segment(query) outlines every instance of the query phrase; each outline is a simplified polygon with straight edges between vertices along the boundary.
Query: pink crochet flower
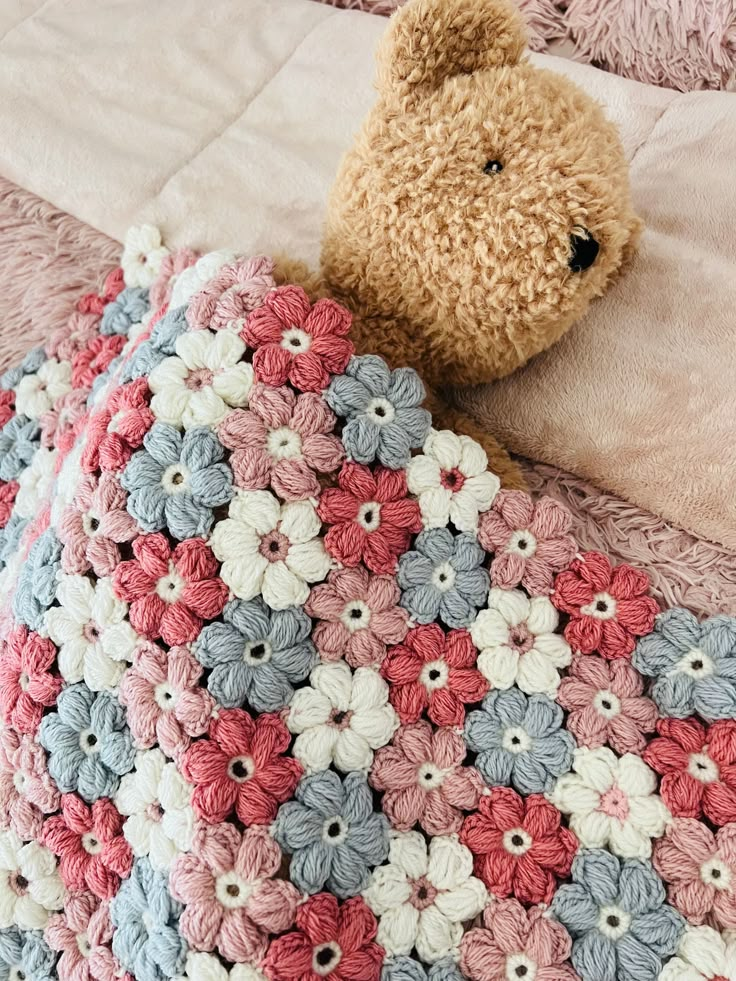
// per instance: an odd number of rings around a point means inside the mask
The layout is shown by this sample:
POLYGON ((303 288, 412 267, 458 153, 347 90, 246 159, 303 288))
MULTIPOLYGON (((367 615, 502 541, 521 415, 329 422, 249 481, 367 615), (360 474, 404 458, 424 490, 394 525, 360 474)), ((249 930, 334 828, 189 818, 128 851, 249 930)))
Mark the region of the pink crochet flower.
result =
POLYGON ((562 925, 546 916, 544 907, 534 906, 527 910, 515 899, 500 899, 488 905, 483 914, 483 927, 470 930, 462 937, 460 965, 470 981, 507 981, 511 978, 532 978, 536 981, 581 981, 568 962, 573 941, 562 925))
POLYGON ((579 746, 595 749, 608 743, 618 754, 632 753, 641 754, 647 744, 646 734, 655 731, 658 714, 655 704, 643 694, 644 686, 643 679, 626 659, 608 661, 593 655, 578 655, 573 659, 568 676, 562 679, 556 699, 569 714, 565 725, 574 736, 579 746))
POLYGON ((157 743, 170 758, 177 759, 187 749, 193 737, 201 736, 207 731, 215 703, 201 681, 202 667, 186 647, 175 647, 166 652, 154 643, 144 642, 135 652, 132 666, 123 675, 120 686, 120 700, 127 709, 127 720, 137 747, 148 749, 157 743))
POLYGON ((182 935, 193 949, 205 951, 217 950, 228 961, 256 964, 266 952, 269 933, 279 933, 292 926, 299 896, 293 884, 278 877, 282 859, 279 847, 263 825, 249 828, 241 835, 231 823, 204 828, 196 838, 191 852, 178 855, 171 869, 170 884, 172 895, 186 905, 179 924, 182 935))
POLYGON ((4 427, 8 421, 14 416, 15 394, 13 390, 0 390, 0 428, 4 427))
POLYGON ((81 460, 82 470, 93 473, 96 469, 119 471, 125 467, 133 451, 142 444, 144 436, 153 423, 154 417, 149 406, 150 393, 145 377, 119 387, 110 394, 103 408, 92 415, 87 426, 87 439, 81 460))
POLYGON ((162 307, 168 305, 174 285, 180 274, 186 269, 194 265, 199 257, 198 253, 188 248, 184 247, 165 255, 161 262, 158 275, 149 290, 149 301, 151 311, 157 311, 162 307))
POLYGON ((121 335, 113 335, 109 336, 97 335, 90 342, 86 348, 74 355, 72 362, 72 384, 74 388, 90 389, 96 377, 106 371, 115 357, 120 353, 127 339, 121 335))
POLYGON ((365 666, 379 666, 386 656, 387 646, 400 643, 406 637, 409 616, 406 610, 399 606, 400 590, 393 576, 372 576, 363 565, 349 569, 335 570, 330 573, 327 582, 313 587, 304 608, 308 615, 320 621, 314 627, 312 638, 323 661, 336 661, 343 658, 354 668, 365 666))
POLYGON ((212 280, 191 298, 186 314, 187 323, 194 329, 209 328, 213 330, 232 329, 241 329, 248 315, 261 305, 267 294, 275 288, 273 276, 273 260, 263 255, 241 259, 222 267, 212 280))
POLYGON ((335 470, 345 458, 341 440, 332 433, 337 419, 319 394, 310 392, 297 395, 289 387, 273 388, 259 382, 254 384, 249 395, 249 409, 232 411, 219 426, 218 435, 224 446, 233 451, 230 460, 236 485, 248 490, 264 489, 271 486, 276 494, 287 502, 319 496, 320 486, 317 475, 335 470))
POLYGON ((81 351, 86 349, 98 333, 101 313, 84 312, 77 309, 70 316, 67 322, 56 330, 46 345, 46 354, 60 361, 71 361, 81 351))
POLYGON ((17 482, 13 481, 7 482, 0 482, 0 528, 4 528, 10 518, 19 486, 17 482))
POLYGON ((659 607, 655 600, 647 595, 650 583, 645 573, 626 564, 613 568, 608 558, 603 554, 591 551, 584 554, 556 577, 552 599, 555 606, 571 617, 565 629, 565 637, 573 648, 585 653, 597 651, 607 659, 631 657, 637 637, 651 632, 659 607))
POLYGON ((59 874, 69 890, 89 890, 101 899, 110 899, 117 893, 121 879, 129 875, 133 859, 130 847, 123 835, 123 819, 110 799, 104 798, 98 799, 90 807, 75 794, 66 794, 61 799, 61 813, 45 821, 40 841, 59 857, 59 874))
POLYGON ((104 472, 98 480, 92 474, 81 477, 73 503, 64 509, 58 527, 58 536, 64 547, 62 554, 62 566, 65 572, 72 574, 83 574, 91 568, 98 577, 111 576, 121 559, 119 544, 130 541, 140 532, 136 522, 126 509, 127 495, 121 486, 117 475, 111 472, 104 472))
POLYGON ((88 892, 79 892, 68 895, 62 912, 50 914, 44 933, 45 939, 51 949, 61 953, 56 969, 60 981, 132 981, 131 976, 122 970, 111 949, 113 930, 109 914, 109 905, 88 892))
POLYGON ((182 757, 182 774, 195 786, 191 803, 198 816, 210 823, 222 822, 234 810, 245 825, 270 823, 275 817, 278 805, 290 797, 304 771, 297 760, 283 755, 289 748, 290 734, 277 714, 263 714, 254 719, 244 709, 228 709, 220 712, 210 725, 209 738, 196 741, 182 757))
POLYGON ((501 490, 495 497, 492 508, 481 516, 477 536, 485 549, 495 554, 490 568, 492 584, 502 588, 512 588, 520 583, 532 595, 549 594, 552 588, 554 574, 567 567, 577 551, 576 541, 569 535, 571 520, 570 512, 560 503, 549 497, 543 497, 535 504, 525 492, 501 490))
POLYGON ((394 572, 398 556, 408 549, 412 534, 421 531, 422 521, 418 502, 407 498, 406 474, 402 471, 392 471, 378 466, 373 473, 367 466, 346 462, 338 475, 339 488, 329 487, 323 491, 318 510, 320 517, 330 526, 324 540, 327 551, 342 564, 349 567, 356 567, 361 561, 373 572, 380 575, 394 572))
POLYGON ((331 374, 343 373, 355 349, 348 337, 352 320, 351 314, 334 300, 325 298, 318 300, 312 307, 307 295, 300 286, 288 285, 270 291, 265 297, 262 305, 252 313, 246 322, 242 332, 248 344, 255 349, 253 363, 256 379, 278 387, 288 380, 299 390, 318 392, 327 387, 331 374))
POLYGON ((0 714, 7 725, 11 725, 20 733, 34 734, 40 723, 44 708, 54 705, 62 684, 61 678, 51 673, 56 657, 56 648, 49 638, 43 638, 22 624, 11 632, 0 646, 0 714))
POLYGON ((465 718, 465 704, 480 702, 488 690, 488 682, 475 667, 477 652, 467 631, 454 630, 445 635, 440 626, 433 623, 410 630, 403 643, 391 649, 381 667, 381 673, 390 685, 389 697, 403 724, 416 722, 424 712, 436 726, 462 726, 465 718))
POLYGON ((141 634, 151 640, 162 638, 166 644, 174 646, 191 642, 198 636, 204 621, 213 619, 221 613, 228 596, 227 586, 217 577, 218 563, 203 539, 195 538, 179 543, 173 551, 165 534, 157 533, 138 537, 133 543, 135 559, 122 562, 117 566, 113 578, 114 589, 119 598, 130 604, 129 617, 132 626, 141 634))
POLYGON ((72 390, 57 399, 53 407, 40 417, 41 435, 41 443, 48 448, 56 447, 63 456, 71 450, 87 417, 87 390, 72 390))
POLYGON ((34 739, 26 735, 20 736, 12 729, 4 727, 0 731, 0 829, 12 828, 20 838, 26 841, 37 839, 41 831, 43 815, 55 812, 59 807, 60 795, 47 770, 45 751, 34 739))
POLYGON ((664 837, 655 842, 652 861, 657 871, 668 886, 668 900, 692 923, 698 925, 707 922, 719 929, 736 929, 736 825, 731 823, 714 834, 703 822, 690 818, 675 817, 670 823, 664 837))
POLYGON ((445 835, 459 832, 463 821, 462 811, 475 810, 484 784, 476 769, 462 766, 467 748, 461 733, 449 728, 434 729, 427 721, 420 721, 397 730, 391 746, 383 747, 376 752, 370 774, 370 783, 376 790, 383 791, 382 808, 393 826, 400 831, 409 831, 418 823, 428 835, 445 835))

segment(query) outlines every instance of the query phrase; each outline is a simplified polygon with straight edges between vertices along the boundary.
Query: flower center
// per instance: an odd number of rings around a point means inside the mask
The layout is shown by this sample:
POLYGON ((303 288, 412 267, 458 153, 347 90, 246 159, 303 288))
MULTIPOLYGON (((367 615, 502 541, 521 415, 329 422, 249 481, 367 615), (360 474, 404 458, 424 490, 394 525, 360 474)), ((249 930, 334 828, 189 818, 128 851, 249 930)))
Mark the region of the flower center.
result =
POLYGON ((264 640, 250 642, 245 645, 243 656, 243 662, 252 666, 259 666, 267 663, 271 660, 272 654, 272 648, 269 642, 264 640))
POLYGON ((322 833, 322 841, 329 845, 334 846, 342 844, 346 838, 348 830, 348 825, 342 817, 338 815, 327 819, 323 824, 322 833))
POLYGON ((518 530, 513 532, 506 547, 506 552, 518 555, 525 559, 531 558, 535 554, 537 547, 537 541, 534 535, 528 529, 518 530))
POLYGON ((353 715, 352 711, 333 710, 330 715, 329 724, 333 727, 341 731, 345 729, 350 725, 350 721, 353 715))
POLYGON ((505 976, 508 981, 534 981, 537 974, 537 964, 533 961, 523 952, 508 955, 506 962, 505 976))
POLYGON ((82 846, 87 853, 91 855, 98 855, 102 850, 102 845, 94 833, 90 832, 82 836, 81 841, 82 846))
POLYGON ((520 827, 506 831, 503 836, 502 842, 506 851, 513 855, 520 856, 526 853, 531 847, 533 843, 531 836, 522 828, 520 827))
POLYGON ((376 502, 367 502, 361 506, 356 519, 357 523, 368 533, 374 532, 380 525, 380 513, 381 505, 376 502))
POLYGON ((609 594, 605 592, 601 592, 594 595, 591 603, 581 607, 581 614, 601 620, 609 620, 615 617, 616 613, 616 600, 609 594))
POLYGON ((728 865, 715 855, 707 861, 701 866, 700 875, 703 882, 707 885, 713 886, 717 890, 724 891, 729 889, 732 881, 732 872, 728 865))
POLYGON ((529 751, 532 745, 531 739, 526 731, 520 727, 510 727, 503 733, 502 745, 505 750, 514 754, 518 754, 529 751))
POLYGON ((618 940, 628 931, 631 920, 630 914, 620 908, 614 905, 601 907, 599 913, 598 928, 600 932, 611 940, 618 940))
POLYGON ((627 796, 618 786, 614 785, 601 796, 597 810, 602 813, 610 817, 622 821, 626 820, 629 813, 629 802, 627 796))
POLYGON ((100 525, 100 519, 91 511, 82 515, 82 522, 83 530, 87 537, 95 537, 99 531, 100 525))
POLYGON ((147 818, 154 823, 160 823, 164 816, 164 810, 160 803, 155 801, 147 806, 145 813, 147 818))
POLYGON ((342 623, 347 629, 351 633, 367 628, 370 622, 371 616, 371 611, 369 606, 365 603, 359 600, 353 600, 345 606, 340 618, 342 623))
POLYGON ((305 331, 293 325, 290 329, 286 330, 282 333, 281 346, 294 356, 306 353, 310 348, 312 344, 312 337, 305 331))
POLYGON ((79 744, 82 751, 88 756, 100 751, 99 750, 99 742, 95 732, 90 729, 86 729, 79 733, 79 744))
POLYGON ((154 698, 159 707, 165 711, 170 711, 174 709, 177 699, 176 693, 169 682, 165 681, 157 685, 154 689, 154 698))
POLYGON ((379 426, 384 426, 390 424, 395 419, 395 408, 386 398, 377 397, 370 400, 365 410, 365 414, 369 416, 374 423, 379 426))
POLYGON ((230 760, 228 767, 228 774, 231 779, 238 783, 244 783, 252 777, 255 769, 253 759, 247 755, 243 755, 230 760))
POLYGON ((621 710, 621 703, 619 698, 609 690, 601 690, 596 693, 593 702, 593 707, 603 718, 610 719, 620 714, 621 710))
POLYGON ((83 627, 82 635, 88 644, 96 644, 100 638, 101 632, 99 626, 94 621, 90 621, 83 627))
POLYGON ((449 668, 443 660, 437 660, 428 663, 423 667, 419 677, 419 680, 429 692, 446 687, 449 676, 449 668))
POLYGON ((272 458, 279 460, 302 458, 302 442, 299 433, 286 426, 269 431, 266 443, 267 451, 272 458))
POLYGON ((158 580, 155 591, 160 598, 167 604, 172 604, 178 601, 184 591, 186 584, 184 579, 178 572, 171 561, 169 564, 169 571, 167 575, 158 580))
POLYGON ((182 494, 188 490, 188 483, 191 473, 180 461, 166 468, 161 478, 161 484, 166 493, 173 495, 182 494))
POLYGON ((29 676, 26 672, 22 672, 19 676, 18 681, 19 686, 22 691, 27 691, 30 683, 30 680, 29 676))
POLYGON ((273 563, 285 560, 289 550, 289 539, 277 530, 274 530, 263 536, 259 546, 259 552, 268 562, 273 563))
POLYGON ((676 665, 676 670, 689 676, 695 679, 701 679, 709 676, 713 674, 714 666, 711 658, 699 649, 695 648, 686 653, 676 665))
POLYGON ((440 592, 446 592, 454 587, 457 574, 449 562, 443 562, 434 569, 432 576, 432 583, 440 592))
POLYGON ((313 972, 320 976, 325 976, 331 973, 337 966, 341 959, 342 955, 341 949, 337 943, 334 941, 316 946, 313 951, 312 964, 312 968, 313 972))
POLYGON ((215 885, 215 891, 217 899, 223 907, 231 909, 241 908, 246 905, 253 891, 253 885, 245 882, 233 871, 229 871, 216 878, 215 885))
POLYGON ((121 422, 124 417, 125 412, 122 410, 117 412, 111 417, 107 427, 108 433, 118 433, 121 422))
POLYGON ((527 652, 532 648, 534 641, 534 636, 528 629, 525 623, 521 623, 509 629, 508 640, 509 646, 516 650, 519 654, 523 654, 527 652))
POLYGON ((440 482, 442 487, 453 493, 459 492, 462 488, 466 478, 457 467, 447 470, 442 470, 440 474, 440 482))
POLYGON ((206 368, 198 368, 190 371, 184 382, 186 388, 193 392, 197 392, 207 387, 211 386, 214 376, 213 372, 206 368))
POLYGON ((437 890, 429 881, 425 875, 413 881, 412 886, 412 893, 409 898, 409 902, 418 910, 423 910, 430 906, 434 903, 437 894, 437 890))
POLYGON ((16 791, 20 794, 24 794, 26 783, 26 775, 20 770, 16 770, 13 776, 13 783, 16 791))
POLYGON ((689 756, 688 769, 689 774, 697 780, 706 784, 715 782, 719 780, 719 767, 706 752, 694 753, 689 756))
POLYGON ((444 779, 444 772, 431 761, 427 761, 419 766, 417 772, 417 781, 420 788, 425 791, 430 791, 440 787, 444 779))
POLYGON ((91 951, 91 946, 86 932, 78 933, 75 938, 78 949, 81 955, 85 958, 89 958, 91 951))
POLYGON ((18 870, 15 874, 11 874, 8 880, 12 892, 17 896, 24 896, 26 893, 30 884, 28 879, 18 870))

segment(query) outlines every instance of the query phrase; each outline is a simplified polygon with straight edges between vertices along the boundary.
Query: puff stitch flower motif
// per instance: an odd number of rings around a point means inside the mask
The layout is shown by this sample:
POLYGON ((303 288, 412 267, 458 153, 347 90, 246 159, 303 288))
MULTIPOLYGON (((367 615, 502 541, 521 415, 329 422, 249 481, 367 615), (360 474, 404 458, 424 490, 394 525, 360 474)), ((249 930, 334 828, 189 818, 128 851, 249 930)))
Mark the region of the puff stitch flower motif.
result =
POLYGON ((71 365, 66 361, 60 361, 49 357, 34 374, 26 374, 20 381, 16 389, 15 400, 16 413, 36 420, 53 407, 55 402, 71 390, 71 365))
POLYGON ((607 743, 619 754, 632 753, 641 754, 646 744, 646 735, 654 731, 657 719, 657 709, 652 700, 645 696, 643 679, 626 659, 607 660, 593 655, 578 655, 573 660, 567 675, 561 682, 557 696, 558 703, 569 713, 566 725, 580 746, 595 749, 607 743))
POLYGON ((89 474, 98 469, 105 471, 122 471, 134 450, 140 446, 146 433, 153 423, 154 417, 149 406, 149 392, 147 380, 142 378, 116 388, 107 397, 104 405, 92 414, 87 425, 87 436, 81 459, 81 468, 89 474))
POLYGON ((331 981, 379 981, 383 959, 383 950, 375 941, 377 925, 375 918, 362 899, 355 897, 340 905, 334 897, 323 892, 310 898, 297 910, 296 919, 297 930, 275 939, 271 943, 263 965, 267 977, 273 981, 283 978, 295 981, 321 981, 325 977, 331 981))
POLYGON ((398 557, 409 547, 411 535, 421 530, 421 519, 417 502, 407 498, 406 478, 403 472, 376 467, 374 471, 355 463, 345 463, 338 474, 338 487, 327 487, 320 498, 319 515, 328 527, 324 540, 327 551, 341 564, 352 568, 363 562, 371 571, 379 575, 395 572, 398 557))
POLYGON ((420 407, 427 393, 415 369, 403 367, 391 370, 382 358, 374 355, 352 357, 343 375, 334 378, 324 396, 332 409, 347 420, 342 431, 342 440, 349 458, 363 464, 369 464, 376 460, 393 471, 404 468, 410 463, 412 449, 421 447, 429 432, 431 417, 428 411, 420 407))
POLYGON ((341 464, 345 454, 339 438, 333 434, 336 418, 319 393, 310 392, 298 394, 285 387, 275 389, 258 382, 251 389, 248 410, 233 410, 218 427, 218 437, 231 452, 230 461, 236 485, 247 490, 272 489, 282 500, 291 501, 317 497, 321 491, 317 474, 331 472, 341 464))
POLYGON ((228 961, 257 963, 266 951, 268 934, 281 932, 292 926, 299 896, 292 884, 277 877, 282 859, 280 850, 266 828, 260 826, 247 829, 242 835, 233 825, 217 825, 206 829, 198 836, 191 852, 178 856, 172 868, 170 881, 173 896, 185 904, 180 923, 181 933, 192 948, 201 951, 217 950, 228 961))
POLYGON ((377 941, 389 955, 406 955, 415 948, 423 962, 432 963, 457 951, 463 932, 463 922, 472 919, 484 908, 488 897, 484 884, 472 875, 473 858, 469 850, 454 835, 433 837, 428 845, 419 832, 396 833, 392 840, 388 864, 376 869, 362 896, 379 919, 377 941))
POLYGON ((659 608, 655 600, 648 595, 649 579, 645 573, 624 563, 614 568, 607 557, 597 552, 587 552, 573 562, 568 570, 561 572, 555 580, 552 598, 556 607, 569 615, 570 619, 565 629, 565 636, 573 649, 586 653, 597 651, 606 659, 630 657, 636 644, 636 638, 651 631, 659 608))
POLYGON ((298 689, 291 700, 286 722, 290 731, 297 734, 292 751, 308 774, 328 769, 331 764, 341 771, 367 770, 373 761, 373 751, 388 743, 399 724, 398 716, 388 701, 389 689, 382 677, 370 668, 359 668, 353 673, 346 662, 320 664, 311 672, 309 685, 298 689))
POLYGON ((100 901, 89 892, 71 894, 66 898, 63 911, 50 916, 44 934, 46 941, 53 950, 60 952, 57 968, 60 981, 113 981, 116 977, 131 981, 130 975, 125 975, 112 952, 111 943, 113 930, 109 914, 109 903, 100 901))
POLYGON ((560 671, 571 662, 570 645, 557 633, 558 613, 546 596, 535 596, 530 599, 520 590, 505 590, 494 586, 490 591, 487 608, 480 611, 470 627, 470 634, 474 644, 479 649, 478 668, 494 688, 507 689, 515 684, 526 694, 541 693, 555 699, 560 681, 560 671))
POLYGON ((722 935, 709 926, 687 927, 680 943, 676 956, 667 962, 659 976, 658 981, 727 981, 736 976, 736 938, 722 935))
POLYGON ((267 981, 266 977, 259 968, 246 964, 237 963, 228 969, 216 955, 210 953, 195 951, 190 951, 187 957, 185 978, 189 981, 267 981))
POLYGON ((250 313, 262 304, 266 295, 274 289, 273 260, 265 256, 243 258, 223 265, 191 298, 186 310, 187 321, 192 329, 232 330, 239 332, 250 313))
POLYGON ((56 475, 57 457, 57 452, 41 446, 36 453, 31 463, 18 478, 19 487, 15 502, 15 512, 22 517, 30 519, 37 515, 47 501, 56 475))
POLYGON ((36 841, 25 843, 12 830, 0 831, 0 905, 0 930, 16 925, 23 930, 44 929, 50 912, 60 909, 64 901, 65 890, 57 871, 55 858, 49 850, 36 841))
MULTIPOLYGON (((18 574, 16 590, 13 599, 13 612, 17 620, 38 632, 44 630, 45 625, 44 621, 45 613, 53 603, 55 598, 60 570, 60 562, 62 547, 52 529, 47 527, 33 542, 27 557, 18 574)), ((37 520, 36 529, 43 527, 48 521, 48 511, 43 511, 37 520)), ((29 535, 26 540, 34 540, 29 535)))
POLYGON ((175 646, 190 642, 198 636, 204 621, 213 619, 221 613, 227 598, 227 587, 217 575, 218 565, 210 549, 201 538, 188 539, 172 549, 165 535, 155 533, 138 537, 133 543, 134 559, 122 562, 116 569, 113 579, 116 596, 130 604, 129 615, 130 623, 141 634, 152 641, 162 637, 165 643, 175 646))
POLYGON ((32 981, 49 981, 56 976, 55 968, 56 956, 50 949, 40 931, 20 931, 15 926, 0 931, 0 976, 5 981, 12 979, 32 981))
POLYGON ((462 939, 460 964, 469 981, 523 981, 528 978, 538 981, 581 981, 568 961, 572 945, 570 936, 561 924, 548 917, 543 907, 537 906, 526 909, 516 899, 499 899, 488 905, 483 913, 483 926, 469 929, 462 939))
POLYGON ((297 286, 289 285, 274 289, 265 296, 263 304, 251 313, 244 325, 243 333, 249 345, 255 349, 253 364, 257 379, 273 386, 281 386, 288 380, 300 391, 320 392, 329 384, 330 376, 344 371, 355 348, 347 337, 352 321, 350 313, 332 299, 322 298, 312 306, 304 290, 297 286))
POLYGON ((40 417, 41 433, 41 442, 44 447, 58 449, 61 454, 66 454, 70 451, 83 428, 88 416, 87 405, 87 392, 83 390, 71 390, 55 402, 53 406, 40 417))
POLYGON ((559 880, 568 876, 578 845, 575 835, 561 824, 560 812, 542 796, 535 794, 523 799, 509 787, 493 787, 489 795, 481 797, 478 810, 465 819, 459 839, 473 852, 475 873, 483 880, 492 895, 503 898, 513 895, 526 904, 550 903, 559 880))
POLYGON ((100 333, 104 335, 119 335, 128 336, 133 325, 141 323, 149 309, 149 298, 148 293, 144 288, 128 286, 110 303, 105 306, 100 325, 100 333))
POLYGON ((478 772, 472 767, 463 766, 467 749, 461 734, 450 728, 433 729, 430 723, 422 720, 413 724, 402 726, 395 734, 391 745, 380 749, 376 752, 369 779, 372 787, 383 792, 381 806, 394 828, 400 831, 409 831, 418 823, 428 835, 445 835, 459 832, 463 821, 463 812, 476 809, 483 784, 478 772))
POLYGON ((10 828, 23 839, 28 841, 37 839, 40 833, 43 815, 52 813, 58 809, 60 797, 59 793, 47 770, 44 749, 29 735, 19 735, 12 727, 4 727, 0 732, 0 830, 10 828))
POLYGON ((432 723, 443 726, 462 725, 465 719, 465 704, 481 701, 488 689, 487 682, 475 667, 476 653, 469 635, 465 630, 452 631, 446 635, 436 623, 410 630, 403 643, 391 649, 381 667, 381 672, 390 685, 390 699, 403 724, 416 722, 425 711, 432 723))
POLYGON ((61 688, 62 681, 53 671, 56 658, 56 648, 52 642, 23 626, 17 626, 0 645, 0 714, 6 725, 11 726, 21 733, 35 733, 41 720, 44 709, 54 705, 61 688))
POLYGON ((111 576, 121 559, 121 545, 132 540, 139 532, 137 524, 126 508, 127 496, 120 484, 118 474, 103 472, 98 481, 94 476, 85 474, 80 481, 73 503, 64 509, 58 529, 58 536, 64 547, 62 554, 62 566, 65 572, 73 574, 82 574, 92 569, 98 577, 111 576))
POLYGON ((153 283, 159 273, 162 263, 170 251, 162 243, 160 231, 153 225, 145 224, 140 226, 131 227, 126 234, 121 262, 126 286, 147 288, 153 283))
POLYGON ((269 491, 239 491, 231 502, 227 519, 220 521, 215 528, 211 540, 213 551, 222 564, 221 576, 239 599, 250 600, 262 593, 265 604, 276 610, 303 605, 309 594, 309 584, 325 578, 332 565, 319 534, 322 525, 314 504, 307 500, 282 504, 269 491))
MULTIPOLYGON (((148 337, 141 339, 122 365, 120 375, 122 381, 127 382, 134 380, 146 380, 152 371, 166 359, 176 355, 176 341, 189 329, 186 320, 186 308, 182 306, 172 306, 153 326, 148 337)), ((187 269, 182 275, 182 280, 186 275, 187 269)))
POLYGON ((263 714, 254 719, 243 709, 222 710, 211 723, 207 739, 198 740, 186 751, 181 762, 182 773, 195 787, 192 797, 192 803, 196 814, 209 823, 221 822, 234 811, 245 825, 267 823, 273 820, 279 803, 289 798, 302 774, 302 767, 297 761, 283 755, 288 748, 290 739, 287 728, 276 714, 263 714))
POLYGON ((24 470, 31 462, 40 444, 40 430, 38 421, 22 415, 15 415, 5 424, 0 432, 0 480, 7 481, 16 480, 24 470))
POLYGON ((72 362, 72 372, 71 381, 74 388, 92 388, 98 378, 107 372, 114 360, 121 352, 125 343, 125 337, 117 335, 105 336, 100 334, 94 337, 87 347, 75 355, 72 362))

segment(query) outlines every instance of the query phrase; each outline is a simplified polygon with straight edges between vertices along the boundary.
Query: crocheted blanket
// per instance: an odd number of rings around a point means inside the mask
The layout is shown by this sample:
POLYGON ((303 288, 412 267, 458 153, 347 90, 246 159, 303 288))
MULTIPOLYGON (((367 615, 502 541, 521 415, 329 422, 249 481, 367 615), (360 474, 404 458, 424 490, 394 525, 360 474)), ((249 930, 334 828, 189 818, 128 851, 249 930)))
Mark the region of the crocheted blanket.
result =
POLYGON ((353 353, 348 312, 327 298, 312 305, 300 287, 275 285, 270 259, 168 251, 154 228, 132 230, 121 263, 98 295, 82 297, 69 323, 0 380, 0 981, 165 981, 630 981, 726 981, 736 976, 736 620, 721 614, 701 623, 684 608, 659 612, 643 573, 597 552, 579 553, 562 504, 500 489, 481 447, 463 435, 433 429, 416 372, 353 353))

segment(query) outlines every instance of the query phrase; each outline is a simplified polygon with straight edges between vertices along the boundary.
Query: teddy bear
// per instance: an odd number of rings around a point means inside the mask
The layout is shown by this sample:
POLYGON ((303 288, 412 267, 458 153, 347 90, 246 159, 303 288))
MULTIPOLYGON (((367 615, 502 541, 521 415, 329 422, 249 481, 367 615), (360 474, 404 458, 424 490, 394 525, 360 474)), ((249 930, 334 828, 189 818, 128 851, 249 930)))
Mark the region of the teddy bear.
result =
MULTIPOLYGON (((451 387, 490 382, 512 372, 560 338, 602 292, 634 250, 641 224, 633 209, 626 160, 617 132, 594 101, 565 77, 537 67, 524 58, 525 34, 521 18, 510 0, 411 0, 394 14, 378 51, 377 100, 340 166, 328 203, 319 278, 311 278, 307 292, 331 295, 351 310, 354 318, 352 336, 359 353, 379 353, 393 366, 415 367, 425 383, 436 426, 465 433, 480 442, 505 487, 523 487, 522 471, 492 436, 451 403, 451 387)), ((300 278, 294 263, 279 264, 279 279, 294 282, 300 278)))

